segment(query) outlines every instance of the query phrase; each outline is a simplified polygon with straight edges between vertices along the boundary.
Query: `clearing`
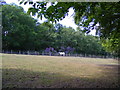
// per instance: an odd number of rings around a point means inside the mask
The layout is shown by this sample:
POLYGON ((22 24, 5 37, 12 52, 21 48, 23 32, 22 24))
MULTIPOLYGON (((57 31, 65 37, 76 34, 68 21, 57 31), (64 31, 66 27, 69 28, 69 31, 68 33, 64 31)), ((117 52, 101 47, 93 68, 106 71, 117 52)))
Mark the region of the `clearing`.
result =
POLYGON ((118 75, 119 77, 118 68, 118 60, 110 59, 91 58, 73 57, 52 56, 43 56, 27 55, 7 54, 2 54, 2 87, 5 88, 110 88, 119 87, 118 82, 118 75))

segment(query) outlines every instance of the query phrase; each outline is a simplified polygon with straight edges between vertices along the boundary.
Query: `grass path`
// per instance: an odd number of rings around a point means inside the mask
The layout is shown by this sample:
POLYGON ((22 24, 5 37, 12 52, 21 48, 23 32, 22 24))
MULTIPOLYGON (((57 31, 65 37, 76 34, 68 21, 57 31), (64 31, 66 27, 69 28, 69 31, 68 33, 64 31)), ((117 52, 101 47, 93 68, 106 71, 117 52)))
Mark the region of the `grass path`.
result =
POLYGON ((60 88, 64 87, 68 88, 70 87, 83 88, 88 87, 86 88, 103 87, 118 87, 118 61, 113 59, 109 59, 91 58, 86 58, 74 57, 70 57, 50 56, 42 56, 26 55, 6 54, 2 54, 2 58, 3 82, 3 88, 9 87, 28 88, 37 88, 52 87, 50 88, 56 87, 60 88))

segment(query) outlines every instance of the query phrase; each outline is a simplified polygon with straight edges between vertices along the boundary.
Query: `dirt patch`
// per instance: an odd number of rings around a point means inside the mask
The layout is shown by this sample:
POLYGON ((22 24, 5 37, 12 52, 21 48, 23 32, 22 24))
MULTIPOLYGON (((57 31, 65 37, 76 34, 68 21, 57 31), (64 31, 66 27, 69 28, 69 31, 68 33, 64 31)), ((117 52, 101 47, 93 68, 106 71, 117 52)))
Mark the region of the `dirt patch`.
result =
POLYGON ((110 82, 98 79, 94 80, 88 79, 84 79, 84 80, 79 78, 75 78, 77 79, 74 79, 64 82, 57 83, 57 84, 50 87, 51 88, 118 88, 119 86, 117 82, 110 82))
POLYGON ((101 69, 107 69, 103 71, 107 72, 106 71, 116 74, 120 75, 119 68, 120 70, 120 65, 99 65, 101 69), (113 71, 114 71, 114 72, 113 73, 113 71))

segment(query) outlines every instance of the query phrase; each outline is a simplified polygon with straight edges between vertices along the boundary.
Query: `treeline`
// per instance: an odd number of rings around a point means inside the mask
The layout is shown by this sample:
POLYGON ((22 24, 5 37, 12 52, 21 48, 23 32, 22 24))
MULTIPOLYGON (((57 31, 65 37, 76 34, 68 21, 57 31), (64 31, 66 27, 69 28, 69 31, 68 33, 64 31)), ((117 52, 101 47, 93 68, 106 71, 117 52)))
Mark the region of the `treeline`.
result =
POLYGON ((100 42, 99 37, 90 35, 85 35, 78 27, 77 31, 70 27, 66 27, 60 24, 51 24, 50 22, 38 23, 37 20, 33 19, 32 17, 28 15, 24 12, 23 8, 15 5, 3 5, 2 8, 2 23, 3 27, 2 32, 2 49, 5 50, 15 50, 28 51, 26 50, 38 51, 42 52, 43 51, 49 52, 49 51, 53 52, 63 51, 67 53, 79 53, 86 54, 103 55, 107 53, 102 46, 100 42))

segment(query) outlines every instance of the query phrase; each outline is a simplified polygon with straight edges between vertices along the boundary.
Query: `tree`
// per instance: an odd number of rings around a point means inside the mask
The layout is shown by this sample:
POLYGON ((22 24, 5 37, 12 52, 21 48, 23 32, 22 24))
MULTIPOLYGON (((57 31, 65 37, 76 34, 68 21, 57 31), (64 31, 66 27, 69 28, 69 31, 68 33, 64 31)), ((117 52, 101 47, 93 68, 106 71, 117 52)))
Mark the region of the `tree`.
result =
POLYGON ((35 32, 36 32, 36 41, 35 39, 36 46, 34 47, 37 47, 37 50, 44 50, 45 48, 52 47, 54 46, 55 36, 55 29, 53 25, 54 24, 52 24, 48 22, 44 22, 44 23, 37 25, 37 27, 35 28, 37 28, 35 32))
POLYGON ((42 17, 43 16, 49 20, 53 22, 55 21, 56 22, 63 19, 67 15, 68 15, 69 8, 73 8, 75 12, 75 16, 74 17, 75 23, 79 26, 85 27, 84 28, 83 32, 89 33, 91 30, 96 29, 97 32, 95 33, 97 34, 103 39, 109 41, 112 45, 109 46, 109 45, 107 42, 104 46, 108 45, 111 49, 110 51, 111 51, 119 56, 120 56, 120 43, 120 38, 119 40, 120 34, 120 8, 120 2, 108 2, 110 3, 104 2, 70 2, 58 2, 56 3, 52 2, 50 7, 46 7, 48 2, 37 2, 25 1, 19 0, 23 2, 19 2, 22 3, 24 2, 24 4, 28 3, 33 5, 34 6, 28 9, 28 13, 32 13, 34 16, 37 12, 38 13, 38 17, 42 17), (99 24, 98 25, 98 26, 95 25, 99 24), (111 40, 112 38, 112 42, 111 40))
POLYGON ((97 54, 101 55, 105 53, 104 49, 99 42, 100 42, 99 38, 89 35, 85 35, 78 27, 77 31, 75 30, 71 27, 66 27, 60 24, 56 24, 56 25, 53 24, 48 21, 40 24, 30 16, 25 13, 21 7, 14 5, 3 5, 3 14, 2 12, 3 18, 3 31, 2 35, 3 39, 3 49, 6 50, 34 50, 41 51, 45 50, 46 52, 50 51, 54 53, 60 51, 64 51, 67 53, 72 53, 91 54, 97 54))
POLYGON ((34 37, 33 38, 34 34, 34 29, 36 25, 35 24, 36 21, 31 17, 25 13, 24 14, 23 8, 15 5, 3 5, 2 8, 2 20, 3 30, 2 30, 3 44, 2 42, 3 49, 11 50, 9 49, 16 50, 25 50, 34 49, 34 37), (33 43, 31 43, 32 41, 33 43))
POLYGON ((55 45, 54 46, 55 50, 59 51, 59 50, 61 51, 70 52, 71 49, 71 52, 74 47, 74 53, 88 54, 99 55, 104 55, 104 53, 106 53, 103 47, 101 46, 99 38, 91 35, 84 35, 86 34, 80 31, 82 30, 78 30, 76 31, 70 27, 65 27, 59 24, 56 24, 57 28, 59 25, 60 28, 58 28, 57 29, 56 32, 57 30, 56 35, 57 35, 55 41, 54 40, 55 45), (71 48, 70 49, 70 50, 67 49, 71 48))

